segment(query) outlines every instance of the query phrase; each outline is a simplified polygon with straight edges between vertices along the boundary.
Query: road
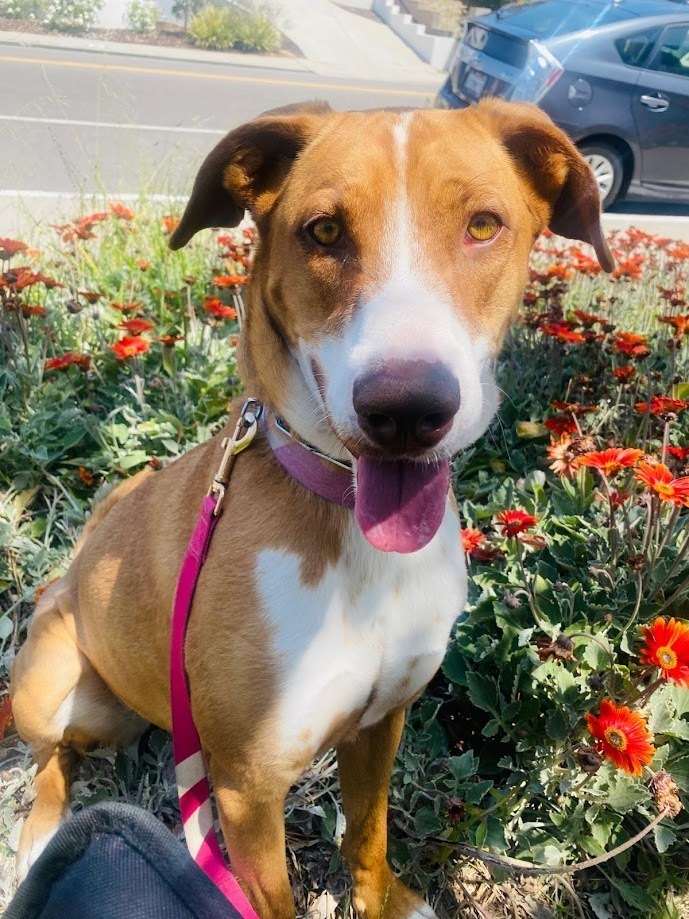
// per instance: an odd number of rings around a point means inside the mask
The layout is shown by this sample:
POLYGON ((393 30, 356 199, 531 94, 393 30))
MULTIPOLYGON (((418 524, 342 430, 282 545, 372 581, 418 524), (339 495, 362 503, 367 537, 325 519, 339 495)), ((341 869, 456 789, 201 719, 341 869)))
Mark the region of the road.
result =
POLYGON ((320 78, 307 72, 284 71, 47 49, 0 45, 0 147, 3 151, 0 190, 4 199, 14 191, 38 194, 106 192, 116 194, 187 192, 201 158, 226 131, 265 110, 301 100, 320 98, 341 109, 432 104, 433 88, 320 78))

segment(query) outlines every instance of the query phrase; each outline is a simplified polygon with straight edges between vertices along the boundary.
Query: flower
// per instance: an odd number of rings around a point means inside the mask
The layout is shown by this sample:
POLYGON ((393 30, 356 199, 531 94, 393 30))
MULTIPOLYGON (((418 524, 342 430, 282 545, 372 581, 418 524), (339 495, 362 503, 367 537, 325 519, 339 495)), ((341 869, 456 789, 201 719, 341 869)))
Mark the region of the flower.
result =
POLYGON ((541 332, 546 335, 553 338, 562 343, 583 343, 587 340, 581 333, 574 330, 574 324, 568 321, 561 321, 543 324, 540 328, 541 332))
POLYGON ((626 706, 617 707, 613 701, 605 699, 601 702, 598 716, 589 713, 585 716, 589 732, 598 742, 597 746, 602 754, 618 768, 634 776, 642 776, 642 767, 651 764, 655 751, 653 737, 647 727, 647 723, 637 712, 633 712, 626 706))
POLYGON ((672 502, 676 507, 689 507, 689 477, 674 478, 668 467, 662 463, 639 462, 636 472, 636 479, 654 491, 662 501, 672 502))
POLYGON ((689 315, 670 316, 666 315, 657 317, 658 321, 671 325, 678 336, 686 335, 689 331, 689 315))
POLYGON ((547 450, 547 454, 549 459, 553 460, 549 468, 557 474, 562 476, 567 475, 573 478, 578 467, 578 458, 579 454, 572 449, 572 439, 569 434, 563 434, 558 441, 551 443, 547 450))
POLYGON ((642 358, 650 355, 650 350, 647 346, 647 340, 646 336, 630 332, 618 332, 614 338, 612 346, 613 351, 635 358, 642 358))
POLYGON ((538 518, 519 509, 513 510, 505 510, 498 513, 497 519, 503 535, 509 537, 514 537, 523 532, 531 528, 538 522, 538 518))
POLYGON ((138 309, 142 306, 141 302, 135 301, 129 302, 125 302, 111 301, 110 304, 113 308, 123 313, 132 312, 138 309))
POLYGON ((161 343, 166 347, 170 347, 176 343, 176 342, 184 340, 185 336, 181 335, 177 336, 167 334, 163 336, 154 338, 154 340, 161 343))
POLYGON ((586 312, 580 309, 574 309, 573 314, 585 328, 597 323, 605 325, 607 321, 604 317, 586 312))
POLYGON ((217 287, 234 287, 244 285, 247 281, 247 276, 243 275, 222 275, 213 277, 213 284, 217 287))
POLYGON ((0 238, 0 261, 9 261, 14 255, 27 250, 27 244, 21 241, 4 238, 0 238))
POLYGON ((78 466, 78 476, 82 483, 88 487, 92 487, 95 483, 95 478, 93 474, 87 469, 83 466, 78 466))
POLYGON ((576 660, 574 653, 574 644, 571 638, 561 633, 553 640, 541 635, 541 637, 536 638, 537 654, 542 663, 551 659, 556 660, 567 660, 571 661, 576 660))
POLYGON ((132 335, 137 336, 144 332, 150 331, 154 328, 154 324, 147 320, 140 318, 135 318, 121 322, 119 327, 132 335))
POLYGON ((612 373, 618 381, 623 382, 627 381, 636 373, 636 369, 632 365, 628 365, 612 369, 612 373))
POLYGON ((461 536, 464 552, 468 555, 472 555, 475 550, 483 545, 486 541, 485 535, 479 530, 475 528, 463 528, 461 531, 461 536))
POLYGON ((677 414, 689 407, 689 403, 683 400, 673 399, 664 395, 658 396, 652 396, 651 402, 638 402, 635 406, 637 412, 641 414, 647 413, 657 416, 662 416, 670 413, 677 414))
POLYGON ((65 370, 74 365, 85 371, 89 369, 91 362, 91 357, 73 352, 66 352, 65 354, 48 360, 45 364, 45 370, 65 370))
POLYGON ((237 319, 237 312, 235 308, 224 304, 220 299, 212 297, 205 297, 203 304, 203 308, 217 318, 224 319, 237 319))
POLYGON ((119 361, 145 353, 150 347, 150 342, 138 336, 125 337, 120 340, 110 347, 119 361))
POLYGON ((643 455, 643 450, 631 448, 609 448, 602 451, 589 451, 580 456, 578 461, 579 465, 595 469, 608 477, 615 475, 623 468, 633 467, 643 455))
POLYGON ((570 413, 574 415, 581 415, 598 412, 600 409, 595 406, 585 406, 570 402, 564 402, 552 399, 551 404, 552 407, 561 412, 570 413))
POLYGON ((668 454, 679 461, 683 461, 689 457, 689 446, 668 446, 666 449, 668 454))
POLYGON ((672 777, 664 770, 661 770, 654 775, 649 783, 649 790, 653 797, 655 805, 660 813, 665 812, 668 818, 672 819, 680 813, 682 809, 682 804, 679 797, 679 787, 672 777))
POLYGON ((578 429, 576 423, 572 417, 557 417, 544 420, 544 427, 556 436, 561 436, 565 434, 578 434, 578 429))
POLYGON ((640 659, 642 664, 650 664, 660 668, 663 678, 689 688, 689 625, 671 618, 668 622, 664 617, 658 617, 652 624, 643 628, 645 642, 641 652, 640 659))
POLYGON ((164 231, 169 234, 170 234, 175 230, 179 223, 179 219, 171 215, 167 214, 162 217, 161 219, 163 226, 164 231))
POLYGON ((146 271, 150 269, 150 264, 147 260, 141 259, 136 262, 138 268, 142 271, 146 271))
POLYGON ((134 213, 131 209, 120 203, 111 203, 109 208, 112 215, 120 219, 131 221, 134 217, 134 213))

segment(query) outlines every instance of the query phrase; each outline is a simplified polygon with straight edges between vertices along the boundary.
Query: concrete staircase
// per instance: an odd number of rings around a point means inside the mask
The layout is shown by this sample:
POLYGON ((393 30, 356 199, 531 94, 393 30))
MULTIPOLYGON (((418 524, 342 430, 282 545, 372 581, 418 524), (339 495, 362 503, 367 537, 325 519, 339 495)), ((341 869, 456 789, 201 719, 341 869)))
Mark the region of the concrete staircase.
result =
POLYGON ((424 12, 422 3, 413 0, 374 0, 372 10, 410 47, 424 60, 439 71, 445 70, 456 42, 454 35, 435 29, 433 25, 432 13, 424 12), (427 23, 417 20, 414 14, 427 23))

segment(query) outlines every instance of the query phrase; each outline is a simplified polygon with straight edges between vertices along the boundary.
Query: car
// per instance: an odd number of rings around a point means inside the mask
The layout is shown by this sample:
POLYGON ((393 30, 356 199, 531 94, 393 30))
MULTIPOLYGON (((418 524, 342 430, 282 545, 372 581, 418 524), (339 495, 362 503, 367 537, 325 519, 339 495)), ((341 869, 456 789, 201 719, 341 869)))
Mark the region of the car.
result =
POLYGON ((689 202, 689 5, 669 0, 532 0, 508 5, 488 15, 471 18, 450 64, 448 76, 437 98, 440 107, 466 107, 489 95, 536 103, 572 138, 596 175, 604 210, 623 196, 689 202))

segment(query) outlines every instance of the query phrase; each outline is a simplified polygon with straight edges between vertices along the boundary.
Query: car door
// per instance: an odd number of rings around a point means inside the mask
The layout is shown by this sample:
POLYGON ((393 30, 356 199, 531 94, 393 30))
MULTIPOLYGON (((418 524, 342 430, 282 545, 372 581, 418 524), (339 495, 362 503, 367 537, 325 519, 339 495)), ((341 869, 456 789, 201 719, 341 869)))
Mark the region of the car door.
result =
POLYGON ((686 23, 674 24, 665 29, 651 58, 642 70, 632 98, 632 107, 642 153, 641 184, 689 186, 689 17, 686 23))

